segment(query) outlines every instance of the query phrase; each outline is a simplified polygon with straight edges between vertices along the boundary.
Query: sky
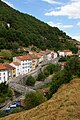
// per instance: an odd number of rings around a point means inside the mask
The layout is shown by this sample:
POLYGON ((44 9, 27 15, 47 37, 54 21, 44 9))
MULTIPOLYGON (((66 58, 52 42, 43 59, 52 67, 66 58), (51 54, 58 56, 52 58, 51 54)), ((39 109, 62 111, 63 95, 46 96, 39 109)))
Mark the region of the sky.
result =
POLYGON ((62 30, 67 33, 66 34, 79 41, 80 41, 80 0, 1 0, 6 3, 10 6, 20 11, 21 12, 29 14, 46 23, 53 27, 57 27, 61 30, 62 30))

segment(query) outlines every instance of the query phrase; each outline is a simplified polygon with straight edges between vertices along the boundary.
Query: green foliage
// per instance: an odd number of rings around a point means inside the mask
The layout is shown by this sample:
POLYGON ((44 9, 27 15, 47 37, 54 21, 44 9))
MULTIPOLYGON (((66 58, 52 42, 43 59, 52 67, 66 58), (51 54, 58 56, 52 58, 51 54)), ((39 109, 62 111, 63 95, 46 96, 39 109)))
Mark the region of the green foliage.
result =
POLYGON ((37 81, 33 78, 35 77, 29 76, 26 81, 26 85, 31 86, 33 86, 35 83, 37 81))
POLYGON ((4 60, 2 59, 0 59, 0 63, 4 63, 4 60))
POLYGON ((25 109, 30 109, 37 106, 38 105, 44 102, 45 100, 44 96, 39 92, 38 91, 36 92, 32 93, 34 92, 26 94, 25 101, 25 105, 26 103, 25 109))
POLYGON ((71 38, 64 33, 64 32, 60 30, 56 27, 51 27, 47 24, 39 20, 34 17, 27 14, 20 13, 20 12, 15 10, 11 8, 1 1, 0 2, 0 49, 11 49, 15 50, 17 47, 22 46, 26 46, 26 47, 33 44, 35 46, 36 46, 41 49, 45 50, 46 48, 51 49, 59 50, 64 49, 69 49, 73 51, 74 52, 78 51, 77 50, 75 43, 71 42, 67 41, 70 39, 71 41, 71 38), (11 26, 9 27, 8 28, 8 23, 11 26))
POLYGON ((67 57, 61 57, 59 60, 59 62, 66 62, 67 61, 67 57))
POLYGON ((2 51, 1 49, 0 56, 1 54, 4 58, 9 60, 12 59, 12 55, 10 50, 7 50, 3 49, 2 51))
POLYGON ((15 108, 12 110, 11 111, 9 114, 12 114, 17 113, 23 111, 23 109, 19 108, 15 108))
POLYGON ((1 83, 0 86, 0 103, 2 103, 6 100, 8 99, 12 99, 12 93, 11 89, 9 89, 8 85, 5 84, 7 83, 1 83))
POLYGON ((48 68, 46 68, 49 73, 49 74, 53 74, 54 71, 54 73, 57 72, 59 69, 60 71, 60 67, 57 63, 57 65, 55 64, 51 64, 51 63, 46 67, 48 68))
POLYGON ((44 74, 47 78, 50 74, 48 70, 45 70, 44 73, 44 74))
POLYGON ((60 86, 65 83, 68 83, 72 80, 73 76, 77 76, 80 77, 80 61, 78 57, 73 57, 68 61, 67 61, 66 65, 64 69, 64 70, 59 71, 53 78, 53 80, 51 84, 50 93, 49 92, 50 96, 49 97, 53 96, 51 95, 53 94, 57 91, 60 86))
POLYGON ((44 73, 45 72, 40 72, 38 75, 38 81, 44 81, 46 77, 44 73))

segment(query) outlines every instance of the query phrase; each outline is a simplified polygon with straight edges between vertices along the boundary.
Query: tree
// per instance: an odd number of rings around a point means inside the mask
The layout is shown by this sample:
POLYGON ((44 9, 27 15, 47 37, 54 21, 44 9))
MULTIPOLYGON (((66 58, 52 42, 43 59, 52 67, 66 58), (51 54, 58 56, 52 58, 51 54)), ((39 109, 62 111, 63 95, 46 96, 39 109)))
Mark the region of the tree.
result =
POLYGON ((58 65, 54 64, 51 64, 51 63, 46 67, 48 68, 46 68, 49 73, 49 74, 53 74, 53 72, 57 72, 60 68, 61 67, 57 64, 58 65))
POLYGON ((38 74, 38 80, 40 81, 44 81, 46 76, 44 76, 46 75, 42 72, 38 74))
POLYGON ((49 75, 49 71, 47 70, 45 70, 44 73, 47 78, 49 75))
POLYGON ((38 92, 33 92, 26 94, 25 99, 25 106, 26 104, 25 109, 30 109, 37 106, 38 105, 42 103, 46 100, 44 96, 39 92, 37 91, 38 92))
POLYGON ((2 50, 1 50, 0 54, 6 59, 10 59, 8 60, 12 59, 12 54, 10 50, 4 50, 6 49, 2 50))
POLYGON ((37 81, 33 78, 35 77, 29 76, 26 81, 26 85, 31 86, 33 86, 35 83, 37 81))

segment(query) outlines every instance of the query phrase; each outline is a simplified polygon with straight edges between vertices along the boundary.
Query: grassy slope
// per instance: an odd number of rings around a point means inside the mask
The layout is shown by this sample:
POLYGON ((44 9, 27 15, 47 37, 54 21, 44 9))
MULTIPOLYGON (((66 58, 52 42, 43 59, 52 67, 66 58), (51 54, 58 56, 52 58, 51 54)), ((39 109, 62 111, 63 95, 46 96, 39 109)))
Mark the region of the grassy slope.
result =
POLYGON ((10 119, 17 120, 80 120, 80 79, 76 79, 72 81, 68 84, 64 85, 59 89, 57 93, 55 93, 53 97, 48 101, 40 105, 33 109, 27 111, 12 115, 6 117, 1 119, 0 120, 12 120, 10 119))

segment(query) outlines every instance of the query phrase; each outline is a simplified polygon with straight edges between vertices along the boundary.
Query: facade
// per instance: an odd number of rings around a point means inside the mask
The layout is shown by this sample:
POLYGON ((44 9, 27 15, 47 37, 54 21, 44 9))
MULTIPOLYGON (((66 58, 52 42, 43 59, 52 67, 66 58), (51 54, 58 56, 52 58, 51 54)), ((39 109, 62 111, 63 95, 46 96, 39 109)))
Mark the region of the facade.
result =
POLYGON ((51 59, 53 59, 57 58, 57 53, 55 52, 51 52, 51 59))
POLYGON ((60 57, 70 56, 74 54, 71 53, 73 52, 69 50, 61 50, 63 51, 58 51, 60 57))
POLYGON ((63 50, 63 51, 65 55, 65 56, 69 56, 73 55, 72 52, 73 51, 67 50, 63 50))
POLYGON ((14 77, 16 77, 16 68, 8 64, 4 64, 6 68, 8 71, 8 80, 14 77))
POLYGON ((22 74, 22 75, 27 73, 31 71, 32 69, 32 59, 30 57, 26 56, 16 56, 18 57, 14 57, 13 60, 14 62, 18 62, 20 65, 20 74, 22 74))
POLYGON ((28 54, 28 55, 32 60, 32 70, 36 68, 38 65, 38 56, 33 54, 28 54))
POLYGON ((8 81, 8 71, 6 67, 2 64, 0 64, 0 83, 3 83, 8 81))
MULTIPOLYGON (((16 77, 20 75, 21 73, 21 64, 18 62, 12 62, 10 65, 16 68, 16 77)), ((15 75, 15 71, 13 71, 13 77, 15 75)))
POLYGON ((59 57, 65 57, 65 53, 62 51, 58 51, 59 57))

